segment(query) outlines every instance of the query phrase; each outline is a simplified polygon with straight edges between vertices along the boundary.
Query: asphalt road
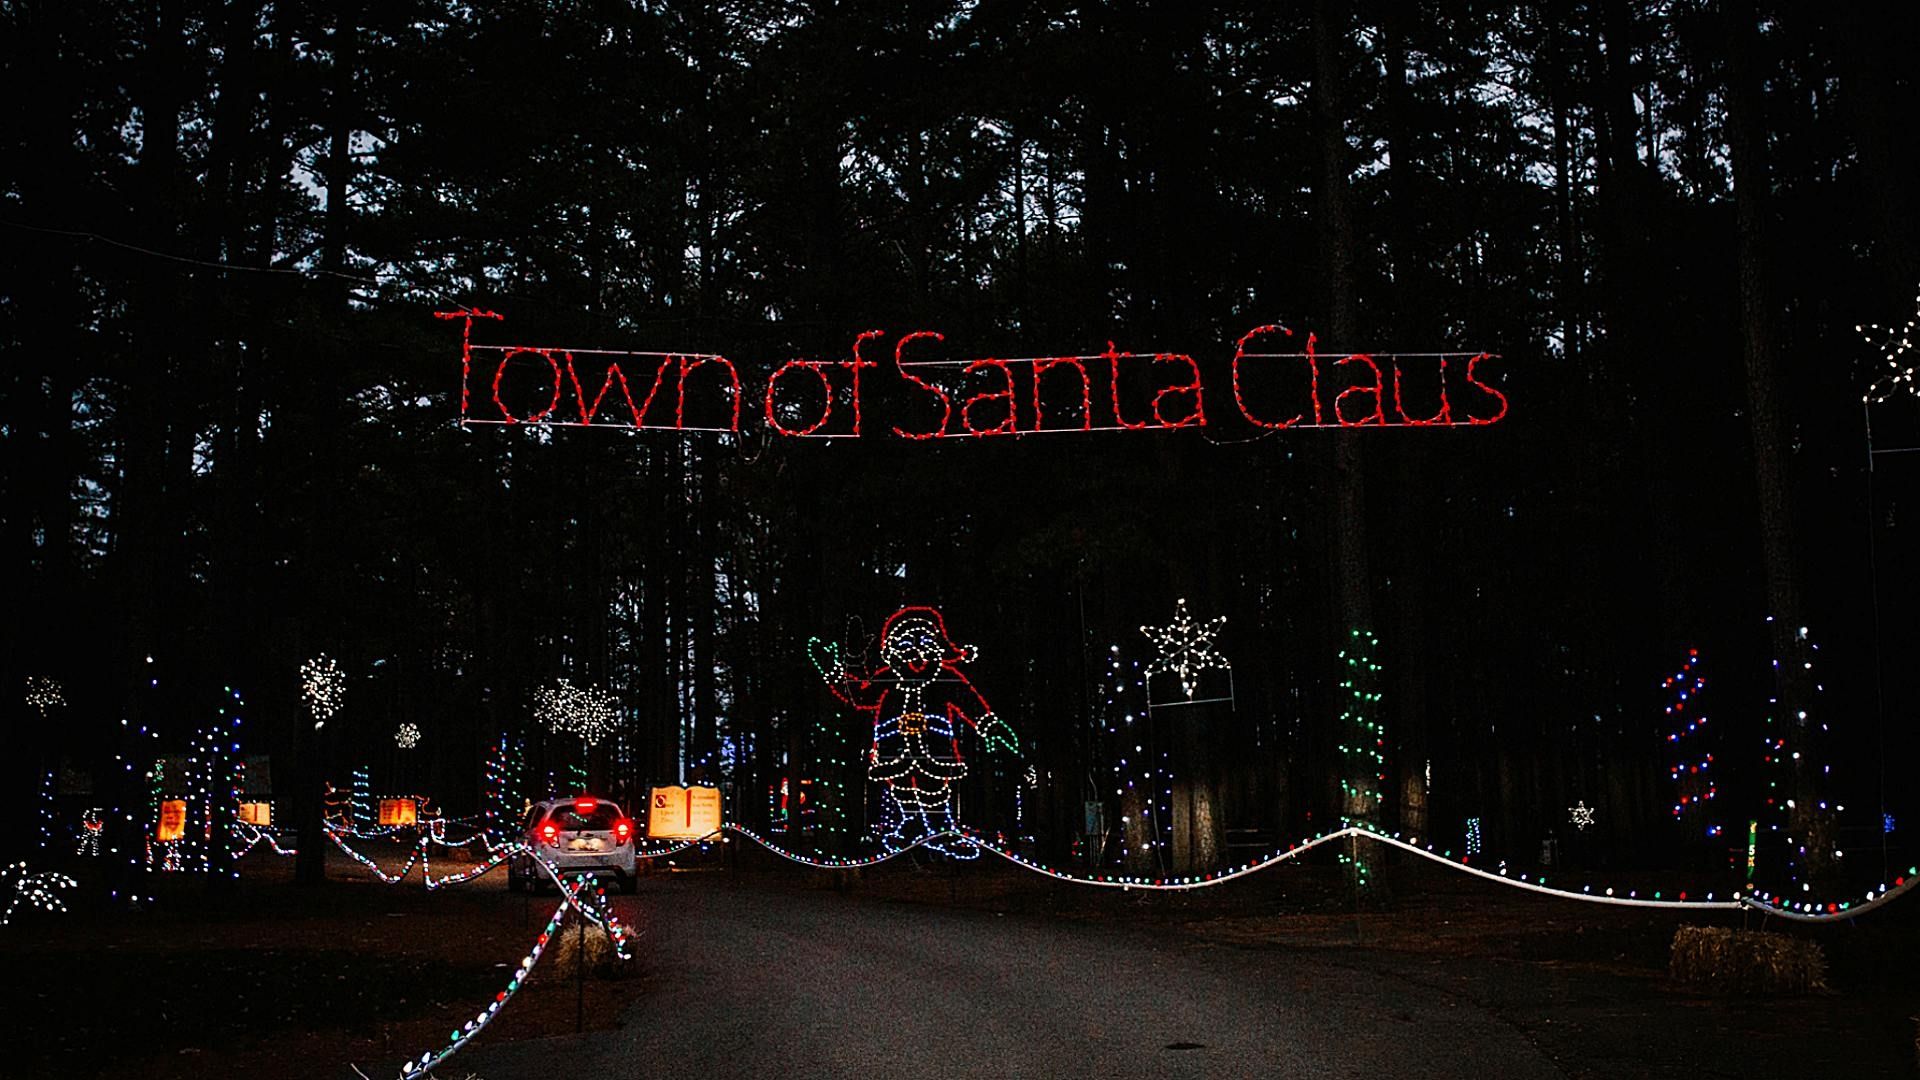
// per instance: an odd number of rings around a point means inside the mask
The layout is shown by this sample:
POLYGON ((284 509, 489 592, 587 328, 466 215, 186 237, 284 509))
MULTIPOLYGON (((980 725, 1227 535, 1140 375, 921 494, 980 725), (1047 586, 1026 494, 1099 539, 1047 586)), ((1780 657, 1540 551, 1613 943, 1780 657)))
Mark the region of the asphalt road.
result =
POLYGON ((498 1045, 478 1044, 442 1067, 441 1076, 512 1080, 576 1077, 1042 1077, 1527 1078, 1564 1076, 1527 1036, 1478 1004, 1430 985, 1296 951, 1220 947, 1104 925, 882 902, 824 892, 765 891, 732 887, 711 875, 647 880, 641 898, 639 957, 650 983, 617 1030, 498 1045))

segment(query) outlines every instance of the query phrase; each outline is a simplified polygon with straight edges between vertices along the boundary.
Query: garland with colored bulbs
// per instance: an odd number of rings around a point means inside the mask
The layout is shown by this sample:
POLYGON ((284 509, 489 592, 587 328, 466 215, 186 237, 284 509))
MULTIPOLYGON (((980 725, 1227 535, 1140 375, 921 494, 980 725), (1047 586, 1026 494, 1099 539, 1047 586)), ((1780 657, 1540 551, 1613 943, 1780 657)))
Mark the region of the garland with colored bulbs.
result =
POLYGON ((450 1034, 447 1045, 436 1051, 429 1051, 402 1064, 399 1074, 400 1080, 413 1080, 425 1076, 464 1047, 486 1027, 525 984, 528 977, 559 929, 570 909, 581 919, 595 924, 607 932, 617 956, 623 962, 632 960, 631 932, 616 916, 603 890, 596 888, 589 892, 590 877, 569 878, 535 852, 535 861, 553 880, 562 897, 552 916, 504 989, 471 1020, 450 1034))
POLYGON ((248 853, 264 843, 272 853, 279 856, 293 856, 297 853, 296 849, 282 847, 276 838, 264 828, 244 822, 235 821, 232 826, 233 835, 243 845, 233 852, 235 859, 248 853))

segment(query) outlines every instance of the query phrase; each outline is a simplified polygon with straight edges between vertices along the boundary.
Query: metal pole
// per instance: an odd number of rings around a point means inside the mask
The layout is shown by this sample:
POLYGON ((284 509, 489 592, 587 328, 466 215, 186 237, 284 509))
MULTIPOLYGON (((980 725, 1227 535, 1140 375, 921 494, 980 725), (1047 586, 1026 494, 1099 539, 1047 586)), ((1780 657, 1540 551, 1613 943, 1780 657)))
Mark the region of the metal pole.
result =
MULTIPOLYGON (((584 974, 585 970, 584 931, 586 920, 577 909, 573 913, 576 920, 576 1034, 584 1030, 584 974)), ((578 885, 583 890, 586 884, 584 877, 578 885)))
POLYGON ((1875 455, 1871 418, 1871 403, 1863 399, 1863 421, 1866 449, 1866 517, 1870 599, 1873 622, 1874 660, 1874 677, 1876 697, 1876 734, 1878 753, 1878 800, 1881 813, 1880 840, 1882 877, 1890 871, 1885 827, 1886 803, 1886 779, 1884 673, 1878 579, 1875 497, 1875 455))

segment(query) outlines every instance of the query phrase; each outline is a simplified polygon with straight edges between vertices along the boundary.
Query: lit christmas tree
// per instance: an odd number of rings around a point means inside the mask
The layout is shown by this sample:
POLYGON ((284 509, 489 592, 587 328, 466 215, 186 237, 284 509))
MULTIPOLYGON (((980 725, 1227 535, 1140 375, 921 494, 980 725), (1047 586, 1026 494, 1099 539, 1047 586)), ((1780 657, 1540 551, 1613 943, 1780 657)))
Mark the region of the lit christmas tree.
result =
POLYGON ((1697 649, 1690 649, 1681 668, 1663 681, 1662 688, 1668 700, 1664 709, 1669 722, 1665 739, 1673 755, 1668 769, 1675 792, 1670 809, 1674 819, 1686 823, 1690 839, 1721 837, 1724 827, 1712 819, 1718 792, 1713 753, 1709 752, 1709 716, 1704 706, 1705 682, 1697 649))
MULTIPOLYGON (((1343 763, 1341 783, 1343 824, 1377 827, 1386 779, 1385 726, 1380 714, 1382 666, 1373 660, 1378 644, 1372 632, 1356 628, 1350 631, 1349 643, 1338 655, 1343 665, 1340 687, 1346 697, 1341 719, 1339 748, 1343 763)), ((1370 866, 1361 855, 1357 843, 1351 841, 1342 857, 1349 870, 1349 885, 1362 894, 1371 886, 1370 866)))

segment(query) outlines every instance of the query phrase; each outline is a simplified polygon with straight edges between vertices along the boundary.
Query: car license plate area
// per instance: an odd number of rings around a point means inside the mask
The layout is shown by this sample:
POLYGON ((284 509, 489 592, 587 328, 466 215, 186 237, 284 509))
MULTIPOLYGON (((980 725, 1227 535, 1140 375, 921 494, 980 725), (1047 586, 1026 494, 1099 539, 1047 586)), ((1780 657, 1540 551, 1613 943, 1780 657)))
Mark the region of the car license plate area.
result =
POLYGON ((569 840, 567 845, 568 851, 581 852, 599 852, 605 849, 603 841, 596 837, 584 837, 576 836, 569 840))

